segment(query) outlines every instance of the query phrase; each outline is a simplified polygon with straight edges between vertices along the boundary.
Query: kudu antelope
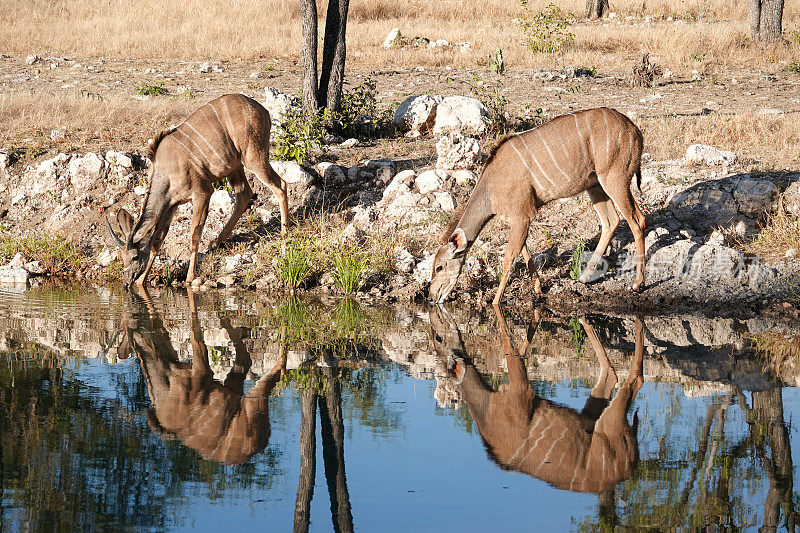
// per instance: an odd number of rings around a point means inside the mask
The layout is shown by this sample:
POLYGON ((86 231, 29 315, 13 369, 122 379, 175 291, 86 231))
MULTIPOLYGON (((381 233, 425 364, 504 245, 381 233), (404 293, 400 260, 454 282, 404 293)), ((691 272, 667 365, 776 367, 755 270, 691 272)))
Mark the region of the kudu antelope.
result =
POLYGON ((253 172, 259 180, 272 190, 279 202, 281 215, 281 236, 285 236, 288 217, 287 186, 268 162, 271 123, 268 111, 255 100, 240 94, 230 94, 219 97, 198 109, 176 128, 162 131, 148 145, 147 157, 151 160, 150 185, 138 220, 134 223, 132 216, 124 209, 119 210, 116 217, 124 238, 118 237, 107 218, 108 231, 122 251, 125 285, 144 284, 168 231, 173 215, 180 204, 192 202, 193 212, 191 224, 191 253, 186 282, 191 283, 196 276, 198 248, 207 215, 214 182, 227 177, 235 196, 233 212, 211 247, 216 246, 227 239, 236 223, 248 206, 254 193, 244 173, 245 168, 253 172))
POLYGON ((118 351, 123 358, 133 352, 139 360, 147 383, 151 406, 147 417, 151 427, 165 437, 177 437, 187 446, 198 451, 205 458, 224 463, 241 464, 266 447, 270 433, 270 423, 268 413, 268 398, 285 370, 286 358, 284 352, 270 372, 261 377, 247 393, 243 393, 244 382, 251 365, 250 355, 243 343, 241 333, 224 318, 221 323, 231 339, 235 350, 234 365, 223 383, 215 380, 209 364, 208 354, 195 304, 195 295, 189 290, 192 357, 191 363, 181 363, 160 317, 146 292, 142 289, 142 308, 134 319, 128 319, 123 330, 124 336, 118 351))
POLYGON ((618 379, 595 331, 585 319, 581 321, 600 365, 600 375, 581 413, 537 396, 528 379, 525 365, 522 359, 526 349, 518 350, 511 339, 503 315, 496 309, 510 381, 493 393, 469 361, 457 327, 451 317, 442 308, 433 308, 430 315, 433 345, 440 361, 456 379, 458 390, 477 425, 481 437, 491 458, 502 468, 521 472, 543 480, 561 489, 581 492, 604 493, 613 489, 618 482, 630 477, 638 457, 638 447, 635 430, 628 424, 626 414, 643 381, 643 328, 640 319, 635 320, 635 350, 629 375, 613 400, 609 400, 618 379))
POLYGON ((630 225, 634 238, 636 250, 636 276, 633 288, 640 291, 644 282, 644 236, 645 218, 630 192, 630 183, 635 174, 640 181, 640 167, 643 139, 641 132, 626 116, 613 109, 597 108, 560 116, 534 129, 507 137, 499 142, 490 153, 480 178, 463 210, 456 213, 442 235, 440 247, 435 256, 429 298, 438 304, 446 298, 454 286, 461 271, 467 252, 484 226, 496 215, 510 222, 510 232, 504 260, 502 277, 493 304, 498 304, 506 287, 513 262, 521 252, 532 277, 536 294, 541 293, 541 285, 526 245, 529 226, 539 207, 555 199, 569 197, 586 190, 603 228, 597 247, 580 277, 581 282, 587 283, 599 278, 598 267, 619 221, 615 205, 630 225))

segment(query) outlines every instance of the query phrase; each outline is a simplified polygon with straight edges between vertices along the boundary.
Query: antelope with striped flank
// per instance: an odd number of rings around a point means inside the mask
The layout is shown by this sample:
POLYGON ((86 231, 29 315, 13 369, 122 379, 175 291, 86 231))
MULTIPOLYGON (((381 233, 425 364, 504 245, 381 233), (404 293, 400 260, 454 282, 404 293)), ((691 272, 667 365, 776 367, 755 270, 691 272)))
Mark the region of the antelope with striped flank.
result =
POLYGON ((201 107, 175 128, 161 132, 148 144, 148 157, 151 161, 150 184, 138 221, 134 222, 132 216, 124 209, 119 210, 116 217, 124 238, 118 237, 107 218, 108 229, 122 253, 125 285, 144 285, 153 263, 162 245, 177 207, 183 203, 192 202, 193 212, 191 224, 191 253, 186 282, 190 283, 196 278, 198 247, 207 215, 214 182, 227 178, 235 195, 233 212, 217 238, 212 243, 212 248, 225 241, 250 202, 253 192, 243 169, 248 169, 275 194, 279 202, 281 215, 281 237, 285 236, 288 216, 287 185, 269 164, 269 140, 271 123, 268 111, 255 100, 240 94, 228 94, 220 97, 201 107))
POLYGON ((496 215, 510 223, 509 241, 505 252, 502 277, 493 303, 498 304, 506 287, 513 262, 521 252, 532 277, 536 293, 541 294, 541 284, 526 245, 529 226, 539 207, 553 200, 587 192, 601 224, 601 235, 597 246, 580 277, 580 282, 587 283, 600 278, 598 267, 619 221, 618 209, 629 224, 633 234, 636 248, 636 274, 633 289, 639 291, 644 283, 644 238, 645 218, 631 194, 630 187, 633 175, 637 175, 637 188, 641 179, 640 168, 643 140, 640 130, 624 115, 612 108, 597 108, 560 116, 534 129, 509 136, 499 142, 490 153, 480 178, 464 208, 454 216, 442 236, 441 245, 435 256, 429 296, 433 302, 443 302, 454 287, 469 249, 485 225, 496 215))
POLYGON ((434 306, 430 313, 432 342, 441 366, 446 368, 448 378, 454 379, 458 393, 468 408, 489 455, 501 468, 521 472, 543 480, 563 490, 604 494, 609 494, 619 482, 631 476, 638 460, 637 417, 631 427, 626 416, 643 382, 644 340, 642 320, 636 318, 634 322, 635 347, 629 374, 612 400, 612 394, 618 382, 617 376, 595 330, 583 316, 580 321, 599 363, 598 379, 580 412, 539 397, 529 381, 524 358, 530 339, 519 349, 514 345, 499 307, 494 307, 499 324, 509 381, 495 391, 484 381, 467 356, 458 328, 452 318, 440 306, 434 306))

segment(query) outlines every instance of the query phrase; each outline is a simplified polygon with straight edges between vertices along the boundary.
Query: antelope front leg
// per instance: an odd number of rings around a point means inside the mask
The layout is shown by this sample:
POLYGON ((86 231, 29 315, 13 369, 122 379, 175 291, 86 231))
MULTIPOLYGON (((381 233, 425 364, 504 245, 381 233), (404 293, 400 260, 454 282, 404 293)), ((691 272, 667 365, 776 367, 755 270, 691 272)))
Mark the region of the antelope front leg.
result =
POLYGON ((499 286, 495 297, 493 301, 493 305, 498 306, 501 299, 509 279, 511 267, 516 258, 520 253, 525 245, 526 240, 530 223, 529 219, 512 220, 509 235, 509 241, 506 250, 504 260, 503 272, 499 286))
POLYGON ((541 285, 541 281, 536 268, 533 262, 530 254, 527 248, 527 245, 524 245, 522 249, 522 255, 531 276, 533 282, 534 290, 535 294, 540 295, 542 294, 541 285))
POLYGON ((205 192, 197 195, 193 201, 193 215, 191 225, 191 245, 190 260, 186 280, 187 284, 191 284, 194 280, 196 276, 197 257, 200 240, 203 228, 206 221, 209 206, 210 194, 205 192))

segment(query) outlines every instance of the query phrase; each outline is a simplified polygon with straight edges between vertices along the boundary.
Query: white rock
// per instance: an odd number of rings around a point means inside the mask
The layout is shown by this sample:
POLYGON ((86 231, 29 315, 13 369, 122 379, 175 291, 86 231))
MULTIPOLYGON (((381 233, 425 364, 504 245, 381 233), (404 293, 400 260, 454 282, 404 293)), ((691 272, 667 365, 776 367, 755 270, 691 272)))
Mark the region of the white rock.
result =
POLYGON ((479 143, 476 139, 469 137, 465 137, 459 133, 453 133, 439 139, 436 144, 437 158, 436 167, 443 169, 465 169, 473 167, 479 162, 481 156, 479 143))
POLYGON ((269 87, 265 87, 264 92, 264 98, 263 105, 268 110, 272 123, 277 126, 281 125, 286 119, 293 107, 297 105, 296 99, 286 94, 275 88, 269 87))
POLYGON ((455 181, 455 183, 463 187, 469 187, 477 182, 477 177, 475 173, 469 170, 461 169, 463 170, 457 170, 451 173, 451 174, 455 181))
POLYGON ((321 162, 317 164, 317 171, 325 183, 332 183, 341 184, 346 181, 346 175, 344 169, 339 165, 329 162, 321 162))
POLYGON ((23 267, 25 262, 24 256, 20 253, 18 252, 12 259, 8 264, 8 266, 15 267, 23 267))
POLYGON ((448 192, 434 192, 433 194, 437 202, 443 211, 448 213, 452 213, 455 209, 455 201, 452 195, 448 192))
POLYGON ((209 211, 212 212, 217 211, 227 215, 228 214, 232 213, 234 205, 234 199, 231 193, 225 190, 215 190, 209 201, 209 211))
POLYGON ((41 61, 40 57, 36 55, 31 55, 27 56, 25 61, 27 65, 32 65, 41 61))
POLYGON ((429 252, 426 252, 423 258, 416 266, 413 272, 412 276, 417 282, 424 283, 430 282, 433 268, 434 254, 429 252))
POLYGON ((112 167, 121 167, 127 169, 131 169, 133 166, 133 160, 131 156, 123 152, 110 150, 106 152, 105 158, 106 162, 112 167))
POLYGON ((234 285, 235 283, 235 278, 232 276, 223 276, 218 279, 218 284, 223 286, 226 287, 230 287, 234 285))
POLYGON ((433 126, 435 122, 437 107, 442 98, 438 96, 423 95, 409 97, 399 105, 394 115, 393 123, 402 131, 424 132, 430 130, 433 126))
POLYGON ((771 180, 755 178, 741 178, 736 183, 736 187, 733 191, 733 197, 738 202, 740 211, 752 215, 761 215, 776 202, 780 193, 778 188, 771 180))
POLYGON ((40 275, 44 274, 44 268, 40 261, 37 260, 26 263, 23 267, 34 275, 40 275))
POLYGON ((228 273, 234 271, 240 267, 243 263, 243 259, 242 254, 234 254, 234 255, 223 258, 222 264, 222 268, 224 272, 228 273))
POLYGON ((0 151, 0 171, 4 171, 8 168, 10 161, 9 154, 3 151, 0 151))
POLYGON ((420 193, 422 195, 441 189, 444 184, 444 180, 436 170, 428 170, 423 172, 416 178, 415 183, 420 193))
POLYGON ((415 262, 413 255, 405 248, 401 248, 396 250, 394 262, 395 267, 399 272, 408 273, 412 272, 415 262))
POLYGON ((387 199, 400 193, 406 193, 410 191, 410 188, 414 181, 415 171, 409 169, 397 173, 387 187, 383 190, 383 198, 387 199))
POLYGON ((119 254, 116 247, 112 248, 104 247, 100 252, 97 257, 97 262, 100 266, 104 267, 108 267, 111 263, 117 259, 119 254))
POLYGON ((210 73, 212 69, 211 64, 207 62, 202 62, 198 68, 198 69, 200 73, 210 73))
POLYGON ((484 105, 476 98, 461 96, 451 96, 443 98, 437 107, 434 129, 434 135, 446 135, 452 133, 460 133, 468 135, 479 135, 485 132, 492 122, 488 112, 484 105))
POLYGON ((300 165, 293 161, 272 161, 271 164, 276 173, 285 181, 288 183, 299 183, 309 187, 314 181, 314 177, 300 165))
POLYGON ((358 145, 359 143, 358 139, 354 138, 349 138, 340 144, 339 146, 343 148, 352 148, 358 145))
POLYGON ((71 184, 79 191, 85 191, 92 187, 99 178, 105 167, 105 160, 98 154, 90 152, 80 156, 71 158, 67 166, 70 177, 71 184))
POLYGON ((385 39, 382 47, 389 48, 401 45, 402 41, 402 36, 399 28, 395 27, 389 33, 385 39))
POLYGON ((685 157, 686 162, 699 164, 714 165, 723 164, 728 165, 737 162, 737 156, 734 152, 722 150, 708 145, 694 144, 688 147, 685 157))
POLYGON ((23 267, 15 266, 5 265, 0 267, 0 284, 16 285, 27 284, 30 277, 30 272, 23 267))
POLYGON ((141 185, 139 185, 134 187, 134 193, 138 196, 144 196, 147 192, 147 186, 141 185))

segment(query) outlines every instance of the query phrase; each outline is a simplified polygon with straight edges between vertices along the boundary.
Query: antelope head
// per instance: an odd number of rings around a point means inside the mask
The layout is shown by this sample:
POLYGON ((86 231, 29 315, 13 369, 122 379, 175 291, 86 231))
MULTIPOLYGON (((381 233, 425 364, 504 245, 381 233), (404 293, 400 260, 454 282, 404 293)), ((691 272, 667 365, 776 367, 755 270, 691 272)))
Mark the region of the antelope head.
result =
POLYGON ((429 291, 429 299, 435 303, 440 303, 445 300, 455 285, 464 263, 468 246, 468 241, 463 229, 457 228, 443 245, 438 249, 434 258, 432 276, 429 291))
POLYGON ((106 216, 107 227, 115 243, 120 249, 124 269, 123 276, 123 281, 126 288, 131 286, 136 280, 140 278, 145 271, 150 259, 150 246, 141 246, 141 242, 134 243, 133 238, 133 233, 134 221, 131 215, 124 209, 120 209, 116 218, 122 233, 122 237, 118 236, 114 231, 108 218, 106 216))

